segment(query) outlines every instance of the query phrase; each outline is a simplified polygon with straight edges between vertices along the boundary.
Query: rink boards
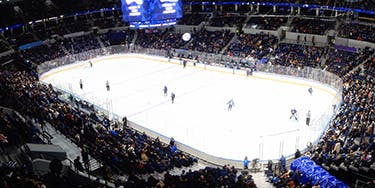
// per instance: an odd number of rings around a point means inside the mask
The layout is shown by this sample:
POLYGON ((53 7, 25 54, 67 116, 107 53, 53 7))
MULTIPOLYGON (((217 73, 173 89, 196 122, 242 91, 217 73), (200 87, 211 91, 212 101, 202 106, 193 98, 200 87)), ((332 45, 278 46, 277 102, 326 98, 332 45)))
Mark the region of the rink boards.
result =
MULTIPOLYGON (((202 126, 184 127, 172 133, 162 132, 166 129, 172 129, 166 125, 168 120, 153 120, 153 113, 167 112, 172 113, 179 110, 183 111, 182 107, 171 111, 163 99, 160 99, 161 103, 150 109, 142 116, 142 112, 134 112, 134 117, 128 117, 134 124, 138 130, 145 131, 152 135, 160 137, 166 141, 168 137, 173 136, 180 144, 180 149, 193 153, 201 157, 219 164, 226 164, 230 161, 237 162, 247 155, 251 158, 272 159, 277 159, 281 153, 285 156, 292 155, 296 148, 303 149, 306 147, 301 138, 309 134, 312 134, 308 141, 315 142, 325 129, 329 119, 326 120, 326 124, 319 127, 309 128, 304 127, 298 128, 287 126, 284 128, 279 125, 273 129, 281 129, 278 131, 263 132, 260 140, 259 137, 249 142, 256 142, 257 139, 261 143, 251 143, 253 152, 243 151, 243 154, 229 155, 225 153, 233 153, 232 151, 214 152, 217 150, 223 150, 220 143, 211 150, 211 147, 207 140, 211 140, 211 136, 215 136, 215 129, 204 129, 202 126), (211 131, 210 137, 203 135, 203 139, 197 135, 201 128, 203 132, 211 131), (152 122, 159 122, 159 124, 165 124, 159 129, 153 125, 151 126, 152 122), (179 134, 179 130, 184 136, 179 137, 174 135, 179 134), (200 140, 195 143, 191 143, 195 140, 200 140)), ((246 78, 246 72, 241 70, 236 70, 220 67, 199 64, 193 65, 192 63, 188 63, 187 69, 194 69, 200 72, 210 72, 218 74, 224 74, 237 79, 248 79, 256 82, 267 81, 283 85, 287 84, 306 89, 311 86, 314 88, 314 93, 323 93, 331 98, 325 101, 332 101, 338 104, 340 99, 334 98, 336 91, 332 88, 313 81, 298 79, 290 77, 257 72, 250 78, 246 78)), ((122 55, 115 55, 96 58, 91 60, 94 68, 99 64, 104 64, 111 61, 125 62, 129 59, 138 59, 144 61, 151 61, 158 64, 174 65, 178 68, 171 73, 183 68, 179 60, 172 59, 170 62, 166 58, 139 54, 124 54, 122 55)), ((50 83, 56 87, 53 81, 65 73, 79 70, 84 71, 90 67, 86 61, 77 63, 56 68, 42 75, 40 80, 50 83)), ((228 136, 232 138, 238 137, 238 135, 231 135, 227 132, 232 132, 236 134, 241 134, 240 131, 226 129, 216 137, 228 136)), ((85 99, 100 107, 106 109, 106 104, 95 103, 96 97, 85 99)), ((211 120, 204 120, 205 117, 198 115, 201 121, 208 125, 211 120)), ((67 87, 57 87, 74 94, 74 91, 70 91, 67 87)), ((233 118, 243 117, 247 115, 244 113, 239 116, 233 116, 233 118)), ((227 124, 234 120, 224 120, 223 122, 227 124)), ((112 112, 121 116, 122 113, 117 113, 115 108, 112 112)), ((219 112, 217 116, 221 116, 226 112, 219 112)), ((173 120, 173 123, 179 124, 179 120, 173 120)), ((245 120, 237 120, 237 123, 250 120, 245 120)), ((115 105, 117 99, 110 101, 115 105)), ((104 71, 99 74, 111 74, 104 71)), ((76 85, 75 80, 69 85, 76 85)), ((214 110, 217 106, 210 104, 214 110)), ((257 132, 255 129, 246 132, 257 132)), ((234 141, 234 145, 238 145, 238 141, 234 141)), ((180 97, 177 94, 177 102, 180 97)), ((296 100, 292 96, 290 100, 296 100)), ((221 128, 227 125, 220 125, 221 128)), ((240 93, 242 88, 238 88, 240 93)), ((185 107, 191 102, 187 102, 185 107)), ((211 116, 212 120, 216 116, 211 116)), ((239 128, 244 128, 242 124, 239 128)), ((327 104, 328 107, 333 104, 327 104)), ((277 117, 275 122, 278 123, 277 117)), ((78 98, 81 95, 77 94, 78 98)), ((216 126, 219 123, 215 122, 216 126)), ((163 114, 156 114, 160 116, 163 114)), ((303 123, 303 118, 301 117, 303 123)))

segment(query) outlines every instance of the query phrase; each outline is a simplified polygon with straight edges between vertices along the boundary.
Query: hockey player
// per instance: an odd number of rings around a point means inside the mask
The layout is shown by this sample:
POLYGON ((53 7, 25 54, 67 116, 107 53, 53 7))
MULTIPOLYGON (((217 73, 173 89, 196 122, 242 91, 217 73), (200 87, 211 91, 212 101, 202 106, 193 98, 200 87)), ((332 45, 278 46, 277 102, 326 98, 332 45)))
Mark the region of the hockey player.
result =
POLYGON ((172 91, 171 96, 172 105, 174 103, 175 95, 172 91))
POLYGON ((108 79, 106 82, 106 87, 107 91, 110 91, 110 87, 108 79))
POLYGON ((186 68, 187 62, 186 60, 183 60, 183 68, 186 68))
POLYGON ((232 98, 231 100, 227 102, 228 107, 227 110, 230 111, 231 111, 232 107, 234 106, 234 102, 232 98))
POLYGON ((80 89, 81 89, 82 91, 83 87, 82 79, 79 80, 80 89))
POLYGON ((311 96, 313 92, 313 90, 311 86, 308 90, 308 91, 310 94, 311 96))
POLYGON ((164 96, 167 96, 168 89, 167 86, 164 86, 163 90, 164 94, 164 96))
POLYGON ((93 66, 92 61, 89 61, 90 66, 92 69, 93 66))
POLYGON ((310 125, 311 116, 311 112, 310 109, 306 115, 306 125, 310 126, 308 125, 310 125))
POLYGON ((253 71, 252 70, 251 68, 250 68, 246 70, 246 74, 247 76, 251 76, 253 71))
POLYGON ((295 118, 295 120, 298 120, 297 115, 297 110, 295 109, 291 109, 291 114, 290 119, 295 118))

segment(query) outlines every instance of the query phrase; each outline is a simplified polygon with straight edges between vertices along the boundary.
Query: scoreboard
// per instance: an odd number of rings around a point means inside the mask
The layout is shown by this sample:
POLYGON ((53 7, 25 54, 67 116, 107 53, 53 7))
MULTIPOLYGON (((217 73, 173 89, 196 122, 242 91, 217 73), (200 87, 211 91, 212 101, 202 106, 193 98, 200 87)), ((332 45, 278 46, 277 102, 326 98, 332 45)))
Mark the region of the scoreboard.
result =
POLYGON ((182 17, 182 0, 121 0, 122 4, 121 8, 123 13, 123 20, 130 23, 130 27, 142 28, 162 26, 172 25, 176 23, 176 19, 182 17))

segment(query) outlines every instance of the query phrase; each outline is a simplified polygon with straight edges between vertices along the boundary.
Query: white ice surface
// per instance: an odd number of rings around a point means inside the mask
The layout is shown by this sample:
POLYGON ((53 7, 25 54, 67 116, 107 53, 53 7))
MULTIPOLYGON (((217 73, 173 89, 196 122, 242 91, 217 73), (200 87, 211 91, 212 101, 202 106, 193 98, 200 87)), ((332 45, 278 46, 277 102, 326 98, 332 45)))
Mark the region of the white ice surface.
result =
MULTIPOLYGON (((270 76, 260 73, 255 77, 249 77, 208 70, 191 66, 183 69, 181 65, 147 59, 131 57, 120 57, 94 61, 94 65, 91 69, 87 63, 72 69, 56 72, 43 77, 43 81, 70 92, 120 116, 126 115, 129 120, 148 128, 168 137, 173 137, 178 141, 212 155, 229 159, 242 160, 246 155, 250 158, 273 159, 279 158, 281 154, 285 156, 291 155, 295 152, 296 148, 303 149, 308 141, 312 142, 318 139, 326 124, 305 126, 306 111, 311 110, 313 120, 321 116, 323 112, 332 106, 334 91, 323 86, 314 87, 314 91, 312 97, 308 92, 308 85, 295 84, 290 82, 285 82, 286 77, 270 76), (173 91, 176 95, 175 103, 171 104, 170 95, 164 96, 162 91, 165 84, 168 88, 168 95, 173 91), (299 121, 289 120, 291 108, 298 109, 299 121), (231 111, 227 111, 227 103, 230 99, 234 100, 235 105, 231 111), (108 79, 111 89, 107 92, 105 84, 108 79), (83 80, 83 90, 79 89, 79 79, 83 80)), ((291 82, 299 83, 298 79, 291 82)))

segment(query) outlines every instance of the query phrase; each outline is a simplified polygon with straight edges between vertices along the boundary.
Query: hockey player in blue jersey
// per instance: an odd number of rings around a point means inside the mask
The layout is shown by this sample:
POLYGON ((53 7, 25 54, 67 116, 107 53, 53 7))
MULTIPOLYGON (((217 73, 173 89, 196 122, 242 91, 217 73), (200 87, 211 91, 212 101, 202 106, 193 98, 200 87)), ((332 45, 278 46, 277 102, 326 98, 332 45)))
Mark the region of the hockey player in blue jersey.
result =
POLYGON ((232 98, 231 100, 227 102, 228 107, 227 110, 230 111, 231 111, 232 107, 234 107, 234 102, 232 98))
POLYGON ((164 94, 164 96, 167 96, 168 89, 167 86, 164 86, 163 90, 164 94))
POLYGON ((311 86, 308 90, 308 91, 310 94, 311 96, 313 92, 313 90, 311 86))
POLYGON ((174 103, 175 95, 172 91, 171 96, 172 105, 174 103))
POLYGON ((108 79, 106 82, 106 87, 107 91, 110 91, 110 87, 108 79))
POLYGON ((291 109, 291 114, 290 119, 295 118, 295 120, 298 120, 297 115, 297 110, 295 109, 291 109))
POLYGON ((81 78, 79 81, 80 88, 82 91, 83 87, 83 83, 81 78))

